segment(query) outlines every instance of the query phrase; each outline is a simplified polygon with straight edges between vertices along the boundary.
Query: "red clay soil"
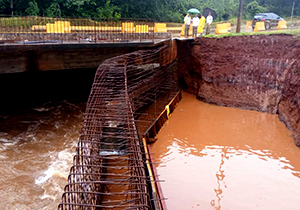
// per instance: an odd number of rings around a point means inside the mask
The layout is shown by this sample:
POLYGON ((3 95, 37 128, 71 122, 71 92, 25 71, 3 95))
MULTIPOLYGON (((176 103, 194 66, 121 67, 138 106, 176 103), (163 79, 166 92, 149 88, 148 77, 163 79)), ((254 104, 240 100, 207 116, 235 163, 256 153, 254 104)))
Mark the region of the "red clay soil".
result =
POLYGON ((261 111, 279 115, 281 120, 293 131, 296 145, 300 146, 300 70, 300 38, 296 38, 290 35, 261 35, 259 36, 242 36, 219 38, 198 38, 194 40, 184 40, 178 41, 178 71, 181 84, 188 91, 195 94, 201 100, 219 105, 261 111))

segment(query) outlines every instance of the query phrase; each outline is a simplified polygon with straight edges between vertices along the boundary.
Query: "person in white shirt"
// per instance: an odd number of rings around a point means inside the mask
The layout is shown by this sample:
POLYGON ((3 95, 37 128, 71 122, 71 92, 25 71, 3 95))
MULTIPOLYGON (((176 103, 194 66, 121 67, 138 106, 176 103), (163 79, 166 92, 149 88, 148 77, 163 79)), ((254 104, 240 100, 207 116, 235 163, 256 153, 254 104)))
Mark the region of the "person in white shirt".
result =
POLYGON ((210 11, 206 19, 207 26, 206 27, 206 35, 210 34, 210 26, 213 21, 213 16, 212 18, 210 11))
POLYGON ((188 12, 184 19, 185 28, 184 31, 184 36, 187 37, 189 36, 189 28, 191 23, 191 19, 189 14, 188 12))
POLYGON ((198 16, 197 15, 196 13, 192 20, 193 28, 193 37, 197 37, 197 32, 199 24, 199 20, 200 20, 198 16))

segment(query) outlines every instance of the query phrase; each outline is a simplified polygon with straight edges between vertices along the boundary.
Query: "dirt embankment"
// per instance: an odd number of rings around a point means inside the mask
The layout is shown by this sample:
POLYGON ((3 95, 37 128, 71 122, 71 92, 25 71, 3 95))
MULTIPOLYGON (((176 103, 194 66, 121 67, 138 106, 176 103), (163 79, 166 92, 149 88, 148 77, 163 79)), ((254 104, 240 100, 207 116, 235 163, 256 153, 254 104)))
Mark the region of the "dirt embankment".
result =
POLYGON ((196 94, 198 98, 207 102, 219 105, 255 110, 276 114, 279 114, 281 120, 293 131, 296 144, 300 147, 300 49, 300 39, 289 35, 262 35, 258 36, 236 37, 229 37, 217 39, 211 38, 199 38, 195 40, 186 40, 178 41, 178 69, 181 85, 190 92, 196 94))

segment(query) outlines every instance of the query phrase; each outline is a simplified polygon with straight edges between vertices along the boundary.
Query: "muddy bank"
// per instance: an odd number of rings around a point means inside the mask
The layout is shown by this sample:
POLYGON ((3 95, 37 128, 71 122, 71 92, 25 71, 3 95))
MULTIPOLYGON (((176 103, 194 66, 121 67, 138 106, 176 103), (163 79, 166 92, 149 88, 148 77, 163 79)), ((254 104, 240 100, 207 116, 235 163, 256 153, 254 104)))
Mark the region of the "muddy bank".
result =
POLYGON ((198 99, 214 104, 266 112, 274 114, 279 114, 280 118, 294 133, 296 145, 300 147, 300 115, 299 111, 300 105, 300 39, 289 35, 261 35, 259 36, 235 37, 229 37, 217 39, 203 37, 193 40, 178 41, 178 58, 179 66, 178 70, 181 86, 190 92, 196 95, 198 99))

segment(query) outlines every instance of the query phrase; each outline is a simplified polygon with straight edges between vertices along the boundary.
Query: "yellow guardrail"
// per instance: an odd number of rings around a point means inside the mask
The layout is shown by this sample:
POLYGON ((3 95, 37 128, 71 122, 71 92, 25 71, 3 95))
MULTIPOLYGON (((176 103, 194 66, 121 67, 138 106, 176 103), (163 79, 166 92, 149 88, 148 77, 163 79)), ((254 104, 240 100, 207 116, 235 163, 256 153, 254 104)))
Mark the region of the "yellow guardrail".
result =
POLYGON ((167 31, 181 31, 182 29, 182 27, 167 27, 167 31))
POLYGON ((167 30, 166 23, 155 23, 154 32, 159 33, 163 33, 167 32, 167 30))
POLYGON ((109 31, 120 32, 122 29, 122 27, 112 27, 104 26, 106 27, 96 26, 71 26, 71 31, 109 31))
POLYGON ((286 21, 280 21, 278 22, 278 26, 275 28, 279 30, 282 29, 287 29, 286 21))
POLYGON ((130 33, 134 32, 135 28, 134 27, 134 23, 132 22, 125 22, 123 23, 122 24, 122 28, 121 32, 124 33, 130 33))
POLYGON ((46 26, 46 32, 49 33, 69 33, 71 32, 70 23, 69 21, 55 21, 54 24, 50 23, 47 23, 46 26))
MULTIPOLYGON (((47 33, 71 33, 71 31, 109 31, 120 32, 122 31, 122 27, 118 27, 102 26, 70 26, 70 24, 66 24, 66 23, 61 22, 59 23, 55 23, 53 24, 49 23, 45 25, 33 25, 31 28, 31 30, 36 31, 45 31, 45 29, 47 33)), ((123 31, 132 31, 135 29, 133 28, 129 28, 128 30, 128 25, 124 25, 123 31)), ((142 30, 146 30, 148 29, 144 29, 142 30)), ((139 27, 141 26, 136 25, 139 27)), ((132 25, 129 26, 132 27, 132 25)))
POLYGON ((224 34, 228 33, 228 27, 227 23, 222 23, 224 24, 217 24, 216 27, 215 34, 224 34))
POLYGON ((256 32, 260 31, 264 31, 265 30, 265 26, 264 22, 256 22, 254 30, 256 32))
POLYGON ((136 25, 135 30, 136 33, 148 33, 149 32, 149 28, 148 25, 136 25))
MULTIPOLYGON (((156 33, 164 33, 168 31, 181 31, 181 27, 167 27, 167 23, 155 23, 154 27, 152 27, 148 25, 135 25, 134 22, 123 22, 121 27, 111 26, 71 26, 70 22, 68 21, 56 21, 53 23, 48 23, 45 25, 32 25, 31 30, 36 32, 41 31, 45 31, 48 33, 70 33, 75 31, 79 32, 88 31, 108 31, 113 32, 132 33, 136 32, 137 33, 148 33, 152 31, 156 33)), ((190 28, 190 33, 192 33, 192 24, 190 28)))
POLYGON ((227 31, 231 31, 231 23, 225 23, 227 26, 227 31))
POLYGON ((31 29, 34 31, 39 31, 46 30, 46 25, 33 25, 31 29))
POLYGON ((249 30, 252 29, 252 21, 247 21, 246 23, 245 30, 249 30))

